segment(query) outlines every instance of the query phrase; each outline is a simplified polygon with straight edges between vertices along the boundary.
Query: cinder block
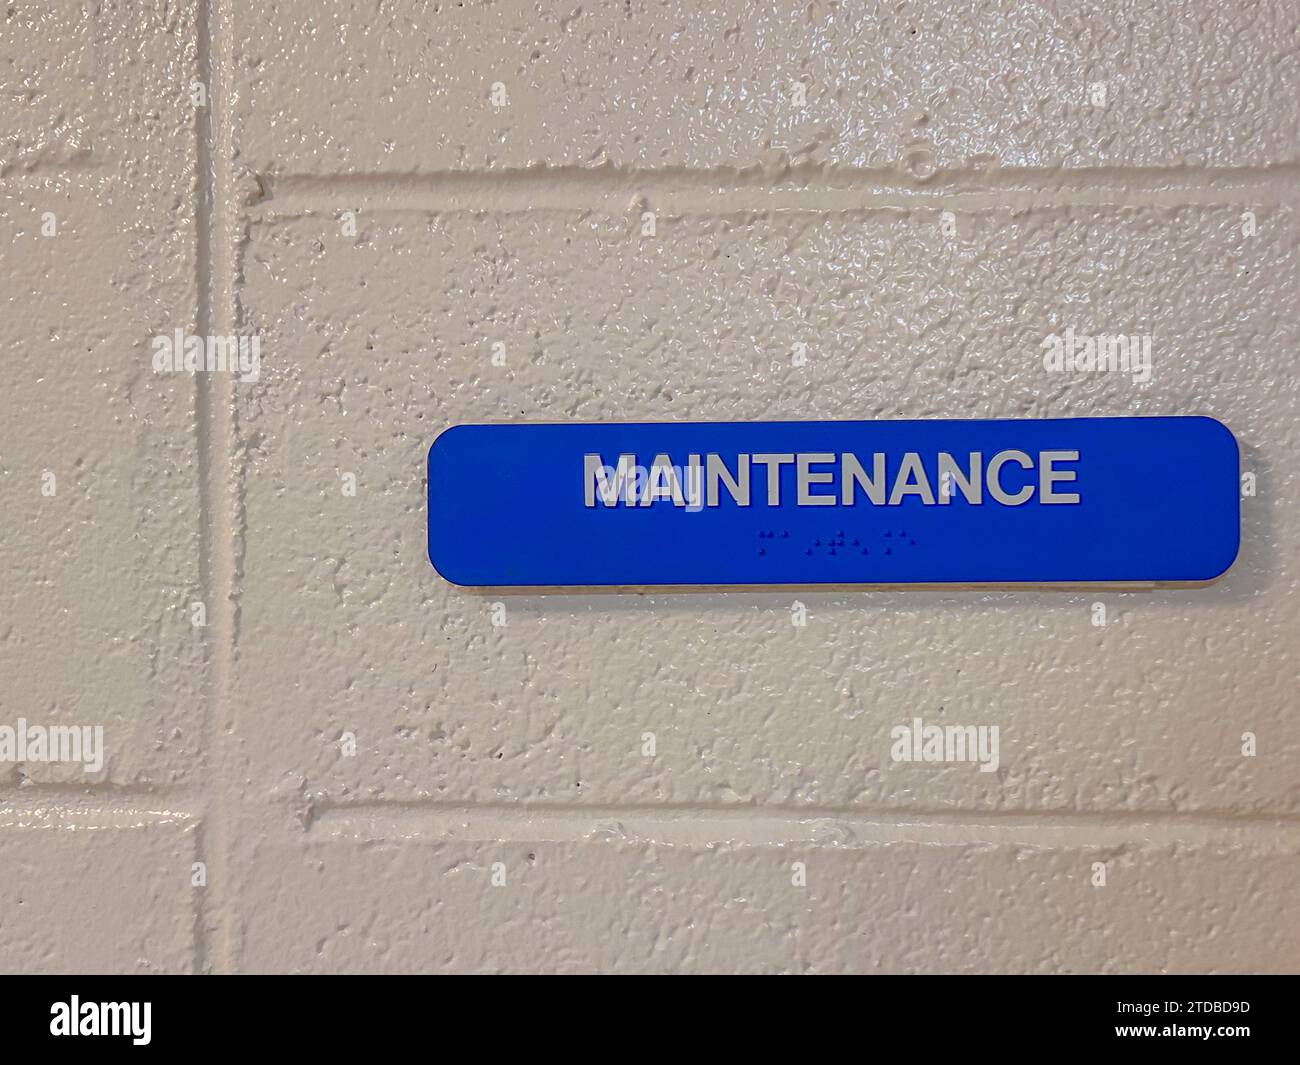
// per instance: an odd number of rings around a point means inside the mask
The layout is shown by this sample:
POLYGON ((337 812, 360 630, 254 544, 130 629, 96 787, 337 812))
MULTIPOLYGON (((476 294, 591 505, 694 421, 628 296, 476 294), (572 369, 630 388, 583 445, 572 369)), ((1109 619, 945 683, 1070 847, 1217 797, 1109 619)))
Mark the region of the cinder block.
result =
POLYGON ((1295 5, 1066 0, 1036 9, 1007 0, 960 12, 941 0, 835 5, 637 0, 619 4, 224 4, 49 1, 0 13, 0 348, 8 374, 0 436, 0 726, 103 726, 104 766, 0 761, 0 970, 11 972, 357 971, 1150 972, 1294 971, 1299 956, 1293 677, 1300 671, 1300 385, 1287 360, 1299 340, 1297 289, 1295 5), (477 596, 439 580, 425 559, 425 453, 441 428, 463 421, 1074 416, 1212 414, 1237 432, 1249 486, 1240 562, 1213 588, 1145 592, 959 591, 477 596), (152 368, 153 341, 231 312, 263 343, 258 381, 230 386, 152 368), (1046 371, 1044 341, 1064 332, 1151 336, 1152 377, 1046 371), (915 723, 998 729, 997 765, 896 761, 893 729, 915 723), (196 623, 215 620, 230 570, 237 586, 213 643, 196 623), (165 791, 190 813, 123 805, 165 791), (201 537, 233 535, 209 573, 201 537), (212 889, 191 887, 197 857, 215 861, 212 889), (200 856, 198 825, 218 827, 200 856))
POLYGON ((5 13, 0 41, 0 64, 8 102, 0 119, 0 169, 8 179, 30 171, 94 170, 103 176, 100 205, 124 228, 148 224, 147 220, 131 219, 128 204, 153 205, 155 224, 170 210, 191 211, 195 131, 194 84, 198 79, 195 1, 145 4, 122 0, 101 0, 90 7, 78 0, 46 0, 39 4, 11 4, 5 13))
MULTIPOLYGON (((6 369, 6 417, 0 421, 0 499, 5 531, 0 553, 0 598, 6 605, 0 632, 0 724, 102 726, 107 754, 103 770, 89 780, 163 785, 191 777, 197 768, 203 662, 202 630, 191 625, 190 605, 199 599, 198 480, 194 376, 153 372, 151 338, 196 328, 195 117, 189 95, 194 66, 194 29, 191 9, 176 5, 78 4, 14 5, 0 35, 0 63, 11 100, 0 120, 0 276, 3 286, 0 344, 6 369)), ((0 795, 21 779, 86 781, 82 766, 0 763, 0 795)))
POLYGON ((28 816, 0 806, 0 971, 11 974, 184 973, 192 970, 195 959, 195 888, 190 887, 195 859, 193 824, 180 820, 115 818, 99 813, 49 811, 28 816))
POLYGON ((1193 11, 1171 0, 1126 0, 1101 6, 1082 0, 1030 6, 1008 0, 955 9, 943 0, 825 5, 737 0, 707 6, 677 0, 595 5, 508 2, 429 5, 407 0, 378 11, 356 0, 330 5, 296 2, 240 6, 235 15, 240 149, 249 168, 280 173, 385 172, 610 164, 654 168, 778 165, 785 160, 880 168, 923 179, 940 167, 1246 166, 1295 161, 1298 141, 1294 118, 1300 75, 1290 50, 1296 30, 1296 10, 1287 0, 1247 4, 1199 4, 1193 11))
POLYGON ((262 380, 241 394, 246 522, 237 689, 257 778, 309 804, 364 799, 574 803, 713 803, 890 809, 1296 810, 1292 763, 1300 744, 1284 679, 1296 675, 1300 535, 1284 517, 1298 502, 1297 383, 1275 353, 1295 347, 1297 327, 1287 308, 1298 277, 1289 211, 1261 211, 1256 235, 1244 238, 1237 207, 987 213, 957 218, 957 240, 944 236, 935 212, 671 218, 647 241, 632 218, 550 212, 502 216, 397 212, 369 218, 355 241, 343 238, 332 214, 281 217, 272 202, 250 233, 243 306, 267 347, 262 380), (425 450, 442 427, 460 421, 1212 414, 1234 427, 1261 487, 1245 507, 1244 550, 1236 568, 1214 588, 1150 593, 954 592, 480 597, 442 583, 425 558, 425 450), (1125 373, 1057 374, 1043 369, 1043 337, 1071 326, 1080 332, 1154 333, 1153 378, 1145 387, 1125 373), (892 762, 891 729, 919 718, 928 723, 999 727, 998 772, 967 765, 892 762), (809 609, 805 628, 792 624, 796 598, 809 609), (792 365, 793 343, 808 344, 806 365, 792 365), (1246 732, 1257 736, 1257 756, 1242 756, 1246 732), (505 366, 493 365, 493 343, 504 343, 505 366))
POLYGON ((854 846, 671 846, 640 841, 613 823, 585 839, 566 842, 443 842, 417 837, 263 841, 242 890, 260 903, 243 914, 240 967, 251 972, 673 972, 840 973, 1293 972, 1300 949, 1296 854, 1208 846, 1050 847, 980 844, 938 846, 908 841, 854 846), (1095 886, 1102 866, 1106 886, 1095 886))

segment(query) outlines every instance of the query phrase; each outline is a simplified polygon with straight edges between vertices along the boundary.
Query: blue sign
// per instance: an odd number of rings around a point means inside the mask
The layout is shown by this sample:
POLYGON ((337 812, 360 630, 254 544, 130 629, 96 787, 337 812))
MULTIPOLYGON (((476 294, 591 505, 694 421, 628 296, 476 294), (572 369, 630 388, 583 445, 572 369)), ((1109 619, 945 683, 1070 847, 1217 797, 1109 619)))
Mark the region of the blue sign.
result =
POLYGON ((456 425, 442 432, 429 449, 428 551, 437 573, 457 585, 486 587, 708 586, 1136 582, 1198 582, 1218 577, 1233 563, 1239 548, 1239 452, 1235 437, 1221 422, 1205 417, 1008 420, 456 425))

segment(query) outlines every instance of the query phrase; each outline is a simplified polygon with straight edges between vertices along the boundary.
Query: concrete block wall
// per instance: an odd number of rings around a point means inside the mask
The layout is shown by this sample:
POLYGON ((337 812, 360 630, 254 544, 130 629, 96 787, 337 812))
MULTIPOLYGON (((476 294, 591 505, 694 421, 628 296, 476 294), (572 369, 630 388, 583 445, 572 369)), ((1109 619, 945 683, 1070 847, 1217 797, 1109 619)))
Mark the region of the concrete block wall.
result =
POLYGON ((0 969, 5 971, 1264 972, 1300 970, 1300 473, 1300 313, 1300 4, 1148 0, 948 3, 420 2, 14 2, 0 16, 0 343, 9 380, 0 427, 0 724, 103 726, 103 765, 0 761, 0 969), (425 558, 425 452, 442 427, 464 421, 1073 416, 1207 413, 1231 425, 1244 447, 1243 553, 1209 589, 481 596, 441 582, 425 558), (1046 373, 1041 342, 1063 331, 1152 335, 1153 376, 1046 373), (891 729, 913 721, 999 727, 998 769, 891 760, 891 729), (155 370, 154 339, 178 331, 259 338, 258 375, 155 370))

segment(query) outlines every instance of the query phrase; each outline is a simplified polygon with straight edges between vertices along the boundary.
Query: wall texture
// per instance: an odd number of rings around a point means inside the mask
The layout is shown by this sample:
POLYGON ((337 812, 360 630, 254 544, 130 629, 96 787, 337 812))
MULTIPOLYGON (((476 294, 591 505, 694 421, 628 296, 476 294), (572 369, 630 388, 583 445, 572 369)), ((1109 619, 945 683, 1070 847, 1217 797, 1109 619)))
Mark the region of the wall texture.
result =
POLYGON ((1300 971, 1300 377, 1293 366, 1300 337, 1300 3, 1145 0, 842 2, 231 2, 12 0, 0 15, 0 337, 7 380, 0 406, 0 725, 102 726, 103 766, 13 757, 0 763, 0 969, 8 971, 1300 971), (1216 585, 1196 590, 475 596, 438 580, 425 558, 424 453, 440 428, 459 421, 1048 416, 1208 413, 1230 424, 1244 447, 1243 551, 1216 585), (1152 376, 1046 373, 1042 339, 1063 331, 1152 336, 1152 376), (999 767, 892 761, 891 729, 913 721, 999 727, 999 767), (256 335, 258 374, 156 370, 156 336, 256 335))

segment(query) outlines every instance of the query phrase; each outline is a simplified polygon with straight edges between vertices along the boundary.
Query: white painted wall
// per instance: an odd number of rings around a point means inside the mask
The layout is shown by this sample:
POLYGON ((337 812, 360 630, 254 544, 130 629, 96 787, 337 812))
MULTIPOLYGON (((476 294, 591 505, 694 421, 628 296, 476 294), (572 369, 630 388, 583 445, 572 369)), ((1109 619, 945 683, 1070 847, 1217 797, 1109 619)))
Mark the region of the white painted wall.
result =
POLYGON ((1300 968, 1300 571, 1298 374, 1300 4, 1152 0, 950 3, 418 3, 14 3, 0 18, 0 343, 6 375, 0 423, 0 724, 103 726, 105 766, 0 762, 0 969, 8 971, 1293 971, 1300 968), (1142 593, 801 593, 808 624, 793 625, 792 594, 475 597, 438 580, 425 558, 424 453, 437 431, 455 421, 1051 416, 1209 413, 1233 427, 1258 490, 1245 501, 1241 560, 1215 587, 1142 593), (1044 373, 1040 342, 1063 328, 1154 335, 1154 380, 1044 373), (1000 727, 1000 768, 891 762, 890 729, 913 720, 1000 727), (154 371, 152 340, 175 331, 258 335, 259 379, 154 371))

